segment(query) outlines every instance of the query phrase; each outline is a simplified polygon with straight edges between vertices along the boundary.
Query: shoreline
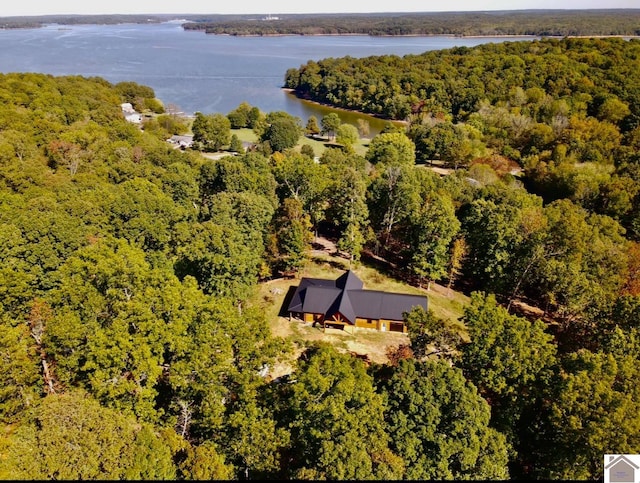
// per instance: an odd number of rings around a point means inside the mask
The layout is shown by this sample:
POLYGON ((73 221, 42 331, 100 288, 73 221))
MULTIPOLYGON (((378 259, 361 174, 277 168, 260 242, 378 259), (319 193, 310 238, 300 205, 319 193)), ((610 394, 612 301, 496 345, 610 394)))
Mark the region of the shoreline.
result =
POLYGON ((394 35, 390 34, 380 35, 374 35, 363 33, 274 33, 254 34, 222 33, 208 32, 204 29, 183 29, 186 31, 203 32, 207 35, 212 35, 238 37, 333 37, 347 37, 352 36, 390 38, 414 38, 418 37, 427 38, 450 38, 473 39, 501 38, 550 39, 579 38, 611 38, 640 39, 640 35, 627 35, 621 34, 601 35, 597 34, 589 35, 548 35, 526 34, 460 35, 462 34, 404 34, 394 35))
POLYGON ((373 35, 365 33, 274 33, 254 34, 222 33, 208 32, 204 29, 185 29, 185 31, 203 32, 207 35, 232 36, 239 37, 322 37, 346 37, 351 36, 393 38, 414 38, 418 37, 429 38, 435 37, 458 38, 542 38, 542 36, 525 34, 520 35, 514 34, 478 35, 442 34, 402 34, 395 35, 391 34, 377 35, 373 35))
MULTIPOLYGON (((389 38, 415 38, 419 37, 426 38, 444 38, 479 39, 496 38, 551 39, 576 38, 609 38, 640 39, 640 35, 628 34, 597 34, 575 35, 550 35, 528 34, 479 34, 475 35, 453 34, 429 34, 425 33, 405 34, 387 34, 373 35, 366 33, 349 32, 345 33, 261 33, 252 34, 208 32, 205 28, 185 29, 184 25, 195 23, 188 20, 181 24, 183 32, 201 32, 207 35, 213 35, 239 37, 292 37, 296 36, 303 37, 346 37, 353 36, 389 38)), ((59 29, 81 25, 94 25, 98 26, 136 24, 147 26, 150 22, 120 22, 111 23, 99 22, 95 23, 89 22, 68 23, 46 22, 40 22, 24 25, 10 25, 2 23, 2 19, 11 19, 15 17, 0 17, 0 30, 21 30, 38 29, 58 25, 59 29)), ((157 24, 168 23, 179 23, 174 20, 164 22, 160 20, 152 22, 157 24)))
POLYGON ((406 125, 408 121, 400 120, 394 120, 386 118, 359 110, 340 107, 329 104, 316 101, 310 99, 302 98, 297 96, 294 89, 283 87, 281 89, 298 100, 319 106, 339 111, 356 114, 365 117, 369 117, 376 120, 384 122, 396 123, 397 124, 406 125))

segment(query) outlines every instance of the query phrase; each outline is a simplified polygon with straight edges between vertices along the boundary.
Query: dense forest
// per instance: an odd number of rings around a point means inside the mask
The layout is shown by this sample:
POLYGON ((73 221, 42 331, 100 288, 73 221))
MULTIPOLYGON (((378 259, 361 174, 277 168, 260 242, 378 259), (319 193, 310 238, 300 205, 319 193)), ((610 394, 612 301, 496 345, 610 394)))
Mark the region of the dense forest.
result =
POLYGON ((640 115, 640 82, 635 74, 640 68, 640 41, 636 39, 578 39, 568 38, 482 44, 473 48, 461 47, 400 57, 395 55, 374 56, 358 59, 347 57, 311 61, 297 69, 292 68, 286 74, 285 87, 294 89, 298 96, 340 107, 358 110, 391 119, 407 119, 411 114, 429 113, 451 115, 454 122, 465 121, 482 107, 481 101, 487 101, 493 107, 500 103, 522 108, 526 116, 535 122, 548 124, 561 107, 565 116, 585 114, 603 121, 635 123, 640 115), (610 119, 595 112, 607 99, 624 103, 631 112, 619 111, 610 119))
POLYGON ((257 15, 186 14, 92 15, 56 15, 0 17, 0 28, 35 28, 50 24, 74 25, 79 24, 156 23, 178 19, 183 20, 183 29, 202 31, 211 34, 244 35, 343 35, 352 34, 377 36, 422 35, 489 36, 511 35, 554 36, 640 36, 640 9, 595 9, 591 10, 516 10, 508 11, 381 13, 351 14, 320 13, 312 14, 279 14, 273 11, 271 16, 257 15))
POLYGON ((0 74, 0 422, 0 479, 595 479, 601 476, 604 453, 640 453, 640 389, 636 383, 640 364, 640 135, 636 71, 640 42, 584 39, 491 45, 408 58, 328 59, 287 73, 288 84, 316 64, 313 80, 370 78, 373 86, 412 99, 405 128, 390 123, 359 156, 353 146, 366 129, 343 124, 336 113, 303 121, 284 112, 265 113, 245 103, 227 114, 197 114, 192 122, 166 113, 150 88, 126 81, 115 85, 99 78, 29 74, 0 74), (390 355, 388 364, 369 364, 327 343, 309 343, 272 336, 264 311, 249 300, 262 281, 297 274, 305 265, 315 231, 334 238, 342 255, 356 266, 371 254, 388 262, 397 278, 426 288, 435 280, 471 294, 460 321, 466 330, 423 309, 407 313, 408 343, 390 355), (413 77, 412 59, 428 80, 439 67, 439 83, 411 91, 422 80, 395 83, 394 76, 413 77), (142 129, 126 121, 119 105, 126 101, 147 114, 142 129), (304 136, 326 136, 327 148, 320 156, 298 142, 304 136), (177 149, 165 139, 190 130, 195 148, 177 149), (259 140, 246 152, 234 130, 249 128, 259 140), (274 379, 270 370, 281 360, 294 361, 293 373, 274 379), (438 175, 429 164, 452 167, 449 175, 438 175), (368 63, 379 66, 377 75, 359 73, 368 63), (212 160, 201 153, 222 150, 223 156, 212 160), (516 311, 525 303, 537 313, 516 311))
POLYGON ((39 28, 50 24, 71 25, 84 25, 88 24, 107 25, 130 23, 142 24, 159 23, 180 20, 186 22, 206 22, 233 21, 251 18, 251 16, 241 15, 192 14, 101 14, 88 15, 78 14, 73 15, 67 14, 57 15, 0 16, 0 29, 23 28, 39 28))
POLYGON ((600 9, 596 10, 545 10, 458 12, 391 13, 377 14, 309 14, 285 15, 274 18, 231 18, 203 19, 186 23, 182 26, 188 30, 202 30, 210 34, 247 35, 340 35, 353 34, 379 36, 412 35, 496 36, 503 35, 566 36, 591 36, 640 35, 640 9, 600 9))
MULTIPOLYGON (((176 17, 173 15, 160 15, 156 14, 148 15, 130 15, 122 14, 120 15, 108 14, 106 15, 53 15, 0 17, 0 28, 4 29, 19 28, 39 28, 49 24, 71 25, 94 24, 100 24, 107 25, 125 23, 157 23, 169 21, 176 17)), ((196 21, 197 17, 192 20, 196 21)))

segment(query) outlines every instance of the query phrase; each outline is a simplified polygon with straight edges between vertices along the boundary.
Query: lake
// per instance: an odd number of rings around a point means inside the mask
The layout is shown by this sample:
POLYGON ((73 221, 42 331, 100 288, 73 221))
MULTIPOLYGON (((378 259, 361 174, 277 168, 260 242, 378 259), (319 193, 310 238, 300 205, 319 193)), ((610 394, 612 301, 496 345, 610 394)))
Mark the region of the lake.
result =
MULTIPOLYGON (((387 54, 405 55, 458 46, 474 46, 482 43, 532 39, 530 37, 461 38, 445 36, 420 37, 311 36, 244 37, 208 35, 202 32, 184 31, 177 20, 160 24, 77 25, 70 26, 52 25, 37 29, 18 29, 0 30, 0 72, 36 72, 61 75, 99 76, 111 82, 134 81, 151 87, 165 105, 173 104, 188 115, 198 111, 207 114, 217 112, 225 114, 245 101, 265 112, 282 110, 299 117, 305 122, 313 114, 319 119, 331 109, 298 99, 281 88, 287 69, 299 67, 309 60, 343 56, 362 57, 387 54)), ((344 122, 355 122, 356 115, 341 113, 344 122)), ((372 125, 372 133, 378 130, 379 125, 372 125)))

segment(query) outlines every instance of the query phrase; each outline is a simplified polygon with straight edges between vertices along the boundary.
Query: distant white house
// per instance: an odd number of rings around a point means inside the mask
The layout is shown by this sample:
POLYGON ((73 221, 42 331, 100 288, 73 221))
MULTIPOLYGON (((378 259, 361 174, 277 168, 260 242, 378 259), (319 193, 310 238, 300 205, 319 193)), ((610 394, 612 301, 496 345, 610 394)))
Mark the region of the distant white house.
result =
POLYGON ((121 108, 126 120, 132 123, 136 124, 140 124, 142 121, 142 116, 137 112, 136 112, 131 103, 122 103, 121 108))
POLYGON ((125 115, 125 119, 130 122, 135 124, 139 124, 142 122, 142 118, 140 114, 138 113, 132 113, 134 114, 129 114, 125 115))
POLYGON ((167 140, 169 143, 174 144, 183 149, 192 147, 193 141, 193 136, 189 135, 174 135, 169 139, 167 140))

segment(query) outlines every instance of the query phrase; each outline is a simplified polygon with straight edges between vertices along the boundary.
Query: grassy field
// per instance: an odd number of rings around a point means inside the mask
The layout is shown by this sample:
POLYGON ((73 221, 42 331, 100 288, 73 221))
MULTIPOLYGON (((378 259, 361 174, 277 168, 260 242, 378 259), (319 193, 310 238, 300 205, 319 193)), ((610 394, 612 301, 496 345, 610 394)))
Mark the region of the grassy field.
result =
MULTIPOLYGON (((328 142, 324 140, 313 139, 302 135, 295 149, 299 151, 304 144, 311 146, 316 156, 321 156, 328 147, 332 145, 338 146, 336 144, 328 142)), ((232 129, 231 133, 236 135, 241 141, 246 142, 256 143, 258 140, 252 129, 246 128, 240 129, 232 129)), ((361 138, 353 147, 356 153, 362 156, 366 154, 370 140, 366 138, 361 138)))
MULTIPOLYGON (((290 288, 297 286, 301 277, 311 277, 335 279, 349 268, 347 260, 333 255, 330 251, 314 250, 307 264, 297 278, 289 279, 276 279, 260 284, 249 303, 261 307, 267 318, 274 336, 289 339, 297 349, 295 355, 299 354, 308 342, 322 340, 332 344, 341 351, 350 352, 367 358, 373 362, 383 363, 388 361, 387 350, 409 342, 408 335, 391 332, 380 332, 369 329, 356 329, 353 333, 336 329, 323 329, 295 319, 290 320, 284 312, 287 309, 283 305, 290 288)), ((448 323, 457 328, 463 336, 466 336, 465 328, 459 320, 463 312, 463 308, 469 298, 459 292, 451 291, 437 284, 432 284, 429 291, 397 281, 383 274, 371 266, 361 263, 352 269, 364 283, 365 289, 371 289, 424 295, 428 297, 430 309, 438 316, 446 319, 448 323)), ((292 370, 286 362, 274 370, 276 377, 292 370)))
POLYGON ((253 130, 249 128, 243 128, 239 129, 231 129, 231 133, 236 135, 240 141, 254 143, 258 141, 257 137, 253 130))

